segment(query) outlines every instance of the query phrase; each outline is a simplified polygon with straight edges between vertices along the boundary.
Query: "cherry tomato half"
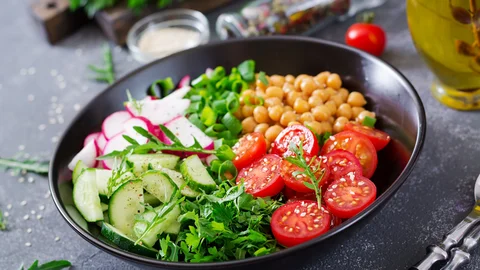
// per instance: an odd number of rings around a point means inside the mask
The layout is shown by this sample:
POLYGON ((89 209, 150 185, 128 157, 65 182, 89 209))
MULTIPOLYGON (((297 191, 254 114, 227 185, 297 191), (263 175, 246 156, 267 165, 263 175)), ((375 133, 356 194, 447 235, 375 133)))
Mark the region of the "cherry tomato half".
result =
POLYGON ((331 215, 323 206, 319 209, 316 201, 303 200, 305 201, 296 201, 288 202, 276 210, 273 214, 271 220, 271 226, 272 232, 279 244, 287 247, 291 247, 300 244, 317 237, 323 234, 329 230, 331 222, 331 215))
POLYGON ((232 149, 236 156, 233 160, 235 167, 239 170, 249 165, 253 162, 261 157, 266 154, 267 144, 264 136, 260 133, 251 133, 244 136, 234 145, 232 149))
POLYGON ((384 132, 377 129, 366 126, 356 123, 355 123, 350 122, 345 125, 345 130, 347 130, 359 133, 366 136, 372 143, 375 147, 377 151, 378 151, 384 148, 389 142, 391 138, 388 134, 384 132))
POLYGON ((362 171, 362 167, 359 161, 353 154, 349 152, 344 150, 338 149, 339 150, 334 150, 330 152, 326 155, 326 162, 330 170, 330 173, 333 179, 335 180, 348 174, 351 173, 355 176, 362 176, 363 172, 362 171))
POLYGON ((377 154, 375 148, 368 138, 358 133, 350 131, 343 131, 331 137, 325 143, 320 154, 325 155, 334 150, 338 149, 342 149, 350 152, 356 156, 362 166, 363 172, 363 176, 370 178, 374 173, 378 163, 377 154))
POLYGON ((280 156, 286 157, 295 155, 289 149, 290 143, 293 142, 298 146, 301 141, 303 145, 304 157, 312 157, 317 155, 319 150, 318 142, 316 136, 306 127, 302 125, 293 125, 286 128, 279 134, 274 142, 271 153, 276 154, 280 156))
POLYGON ((380 27, 376 25, 368 23, 356 23, 349 27, 346 33, 345 41, 347 45, 354 47, 367 52, 374 55, 379 56, 383 53, 386 45, 386 35, 384 30, 380 27))
POLYGON ((347 177, 336 180, 330 185, 324 195, 325 204, 330 212, 334 215, 340 218, 351 218, 369 206, 376 199, 376 187, 374 183, 365 177, 358 176, 352 180, 347 177))
MULTIPOLYGON (((303 172, 304 170, 293 164, 283 159, 281 167, 281 174, 286 186, 298 192, 307 193, 313 192, 311 189, 305 186, 304 182, 313 182, 305 174, 301 174, 294 176, 293 175, 294 172, 299 171, 303 172)), ((319 187, 323 186, 328 180, 330 176, 330 172, 328 167, 326 163, 322 162, 321 157, 316 157, 311 166, 311 170, 315 171, 315 176, 317 180, 321 178, 319 185, 319 187)), ((307 158, 307 162, 310 162, 310 158, 307 158)))
POLYGON ((271 154, 267 154, 254 162, 240 171, 236 180, 238 184, 244 181, 246 192, 257 197, 270 197, 279 193, 284 188, 284 182, 280 174, 280 168, 282 160, 279 156, 271 154))

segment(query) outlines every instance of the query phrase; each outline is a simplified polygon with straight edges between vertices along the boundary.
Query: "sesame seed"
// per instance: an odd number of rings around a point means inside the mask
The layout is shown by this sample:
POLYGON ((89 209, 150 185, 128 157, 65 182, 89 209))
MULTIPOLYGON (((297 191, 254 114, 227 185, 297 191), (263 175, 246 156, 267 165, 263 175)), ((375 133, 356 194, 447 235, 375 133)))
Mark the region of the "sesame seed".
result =
POLYGON ((24 220, 28 220, 29 219, 29 215, 25 215, 23 218, 24 220))
POLYGON ((55 113, 57 114, 61 114, 63 110, 63 108, 61 107, 59 107, 55 109, 55 113))
POLYGON ((11 171, 10 174, 12 176, 16 176, 17 175, 15 171, 11 171))
POLYGON ((44 124, 42 124, 38 126, 38 128, 41 132, 42 131, 46 129, 46 125, 44 124))
POLYGON ((20 205, 23 206, 25 206, 27 203, 28 202, 24 200, 22 201, 21 201, 20 205))
POLYGON ((19 183, 23 183, 25 180, 25 178, 24 177, 20 177, 18 180, 19 183))
POLYGON ((55 96, 52 96, 50 100, 53 104, 55 102, 59 99, 55 96))
POLYGON ((56 236, 58 237, 55 237, 54 241, 57 242, 60 240, 60 237, 56 236))
POLYGON ((42 219, 42 214, 41 216, 40 214, 36 216, 37 221, 38 220, 42 219))
POLYGON ((36 211, 35 210, 31 210, 30 214, 31 213, 33 215, 37 214, 36 213, 36 211))
POLYGON ((301 217, 305 217, 306 216, 306 212, 302 212, 300 215, 301 217))
POLYGON ((81 105, 79 104, 75 104, 73 108, 74 108, 75 111, 79 111, 81 109, 81 105))
POLYGON ((58 71, 56 69, 52 69, 50 72, 50 75, 53 76, 53 77, 58 75, 58 71))
POLYGON ((12 204, 8 204, 7 207, 8 210, 12 209, 12 204))
POLYGON ((44 198, 49 198, 50 196, 50 191, 46 191, 48 192, 44 195, 44 198))
POLYGON ((3 216, 4 214, 4 217, 8 217, 9 216, 9 212, 4 212, 3 216))
POLYGON ((28 72, 29 75, 34 75, 36 73, 36 69, 34 67, 30 67, 27 72, 28 72))
POLYGON ((30 229, 29 227, 26 231, 27 233, 31 233, 32 231, 31 227, 30 229))
POLYGON ((23 151, 25 148, 25 146, 23 145, 19 145, 18 148, 19 151, 23 151))
POLYGON ((333 199, 332 198, 328 198, 327 201, 332 202, 333 202, 333 199))
POLYGON ((39 210, 43 211, 45 208, 45 206, 44 205, 40 205, 39 208, 39 210))
POLYGON ((51 138, 51 142, 54 143, 58 142, 59 141, 59 137, 58 136, 54 136, 51 138))
POLYGON ((27 96, 27 100, 30 101, 34 101, 35 97, 34 95, 30 94, 27 96))
POLYGON ((351 191, 350 192, 351 195, 355 195, 355 192, 351 191))
POLYGON ((65 82, 60 82, 58 85, 59 88, 61 89, 65 89, 67 85, 66 84, 65 82))
POLYGON ((36 180, 32 177, 28 177, 27 181, 30 183, 32 183, 36 180))
POLYGON ((64 118, 61 116, 57 116, 57 121, 59 124, 63 124, 64 122, 64 118))
POLYGON ((333 197, 334 196, 336 196, 338 195, 334 192, 332 192, 333 197))
POLYGON ((359 183, 358 181, 358 186, 361 186, 365 184, 365 182, 364 181, 360 181, 359 183))
POLYGON ((32 244, 29 242, 27 242, 26 241, 25 246, 30 247, 32 244))
POLYGON ((55 123, 57 122, 55 118, 49 118, 49 123, 53 125, 53 124, 57 124, 55 123))
POLYGON ((20 70, 20 74, 23 75, 27 75, 27 71, 28 73, 27 69, 23 68, 21 69, 20 70))

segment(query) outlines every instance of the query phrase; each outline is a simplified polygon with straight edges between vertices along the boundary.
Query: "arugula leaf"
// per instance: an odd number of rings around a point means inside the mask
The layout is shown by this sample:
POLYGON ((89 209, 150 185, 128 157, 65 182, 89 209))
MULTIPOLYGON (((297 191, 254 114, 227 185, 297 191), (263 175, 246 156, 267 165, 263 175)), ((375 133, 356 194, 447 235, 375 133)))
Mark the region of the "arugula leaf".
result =
POLYGON ((23 161, 15 159, 8 159, 0 158, 0 169, 6 169, 4 170, 10 169, 17 170, 17 172, 24 170, 42 175, 44 175, 48 174, 49 170, 49 163, 48 161, 28 160, 23 160, 23 161))
POLYGON ((0 231, 2 231, 6 230, 6 222, 4 218, 2 210, 0 208, 0 231))
MULTIPOLYGON (((37 260, 35 260, 32 265, 27 269, 30 270, 59 270, 63 269, 68 268, 72 265, 71 264, 69 261, 63 260, 57 260, 48 262, 39 266, 39 261, 37 260)), ((25 269, 23 265, 19 268, 23 270, 25 269)))

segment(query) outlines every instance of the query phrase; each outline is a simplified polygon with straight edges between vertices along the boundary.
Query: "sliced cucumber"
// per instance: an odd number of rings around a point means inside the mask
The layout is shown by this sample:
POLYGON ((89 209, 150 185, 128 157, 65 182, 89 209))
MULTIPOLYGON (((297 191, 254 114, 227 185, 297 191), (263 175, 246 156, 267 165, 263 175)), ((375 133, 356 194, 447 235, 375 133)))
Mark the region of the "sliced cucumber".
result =
POLYGON ((101 234, 119 247, 125 250, 141 255, 151 257, 156 257, 158 250, 144 246, 139 244, 135 246, 135 241, 130 238, 117 229, 113 226, 105 222, 102 225, 101 234))
POLYGON ((118 188, 111 197, 109 205, 108 214, 111 225, 112 225, 130 238, 134 238, 135 236, 133 229, 135 219, 135 215, 140 214, 144 212, 144 204, 142 181, 140 180, 132 180, 125 183, 118 188))
POLYGON ((161 203, 155 196, 147 192, 144 192, 144 203, 149 205, 153 207, 159 206, 161 203))
MULTIPOLYGON (((96 179, 97 185, 99 192, 100 195, 103 195, 108 197, 108 190, 109 180, 112 176, 113 172, 112 170, 96 169, 96 179)), ((129 180, 135 179, 136 178, 134 174, 130 172, 126 172, 121 175, 117 181, 117 183, 121 183, 121 184, 113 188, 112 192, 113 192, 122 184, 129 180)))
POLYGON ((88 224, 81 214, 78 211, 74 206, 70 205, 65 205, 65 208, 71 218, 82 228, 86 231, 88 231, 88 224))
MULTIPOLYGON (((142 243, 148 247, 152 247, 158 240, 157 235, 161 234, 171 227, 173 223, 177 221, 177 219, 180 214, 180 208, 177 204, 168 214, 165 215, 165 220, 152 228, 142 239, 142 243)), ((154 211, 146 211, 143 215, 144 221, 138 221, 135 223, 134 230, 137 237, 140 237, 144 233, 148 226, 147 224, 153 221, 156 215, 154 211)), ((159 208, 156 208, 155 211, 159 210, 159 208)))
MULTIPOLYGON (((182 187, 185 183, 185 181, 181 173, 178 172, 170 169, 163 168, 159 170, 170 176, 170 178, 174 181, 178 188, 182 187)), ((181 191, 181 195, 191 198, 195 198, 202 193, 193 190, 188 186, 184 186, 184 187, 181 191)))
POLYGON ((147 171, 148 171, 149 165, 151 165, 155 171, 162 168, 174 169, 176 166, 180 158, 178 156, 160 153, 156 154, 135 154, 128 157, 128 160, 133 163, 134 167, 134 174, 138 176, 139 175, 147 171))
POLYGON ((73 184, 75 184, 77 180, 78 177, 80 176, 84 169, 88 169, 88 166, 81 160, 79 160, 76 164, 74 169, 72 173, 72 180, 73 184))
POLYGON ((206 192, 210 192, 216 189, 216 184, 213 179, 208 172, 198 156, 192 155, 183 161, 180 166, 180 171, 184 177, 187 182, 188 186, 197 191, 201 191, 202 190, 206 192))
POLYGON ((171 223, 171 224, 164 232, 164 233, 177 235, 180 231, 181 227, 181 223, 176 220, 171 223))
POLYGON ((168 202, 171 197, 173 193, 175 188, 175 184, 166 173, 159 171, 148 171, 141 176, 143 183, 143 188, 148 192, 154 196, 163 203, 168 202))
POLYGON ((95 169, 87 169, 78 177, 73 189, 73 196, 74 204, 86 221, 90 222, 94 222, 103 220, 103 212, 101 206, 100 200, 97 187, 95 180, 95 169))

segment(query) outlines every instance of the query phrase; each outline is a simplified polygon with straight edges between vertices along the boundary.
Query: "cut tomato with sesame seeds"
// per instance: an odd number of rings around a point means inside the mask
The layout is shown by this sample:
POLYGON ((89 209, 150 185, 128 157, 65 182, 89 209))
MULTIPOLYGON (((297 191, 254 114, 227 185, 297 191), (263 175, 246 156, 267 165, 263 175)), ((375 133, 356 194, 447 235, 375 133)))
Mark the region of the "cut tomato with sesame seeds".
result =
POLYGON ((363 176, 370 178, 374 173, 378 162, 376 150, 374 146, 367 137, 361 134, 355 132, 349 131, 344 131, 330 137, 325 143, 321 151, 321 155, 326 155, 331 152, 338 149, 342 149, 347 151, 353 154, 359 161, 362 167, 363 176))
POLYGON ((288 202, 284 205, 278 208, 273 214, 271 220, 271 227, 273 235, 279 244, 288 247, 295 246, 315 238, 323 234, 329 230, 331 222, 331 214, 322 206, 320 209, 316 201, 306 200, 301 201, 296 201, 288 202))
MULTIPOLYGON (((294 174, 297 171, 303 172, 305 170, 285 160, 282 160, 281 170, 281 174, 286 186, 297 192, 308 193, 312 192, 313 190, 304 185, 305 182, 312 183, 311 179, 310 179, 304 174, 297 174, 295 177, 294 174)), ((312 171, 319 182, 319 187, 322 187, 328 180, 330 176, 330 171, 328 168, 327 164, 322 161, 322 157, 315 157, 315 159, 310 166, 312 171)), ((310 162, 310 158, 307 158, 307 162, 310 162)))
POLYGON ((367 137, 372 143, 377 151, 378 151, 384 148, 389 143, 391 139, 389 135, 386 133, 377 129, 355 123, 350 122, 345 125, 345 130, 347 130, 359 133, 367 137))
POLYGON ((267 144, 264 136, 260 133, 251 133, 242 137, 232 148, 232 149, 236 156, 233 160, 235 167, 239 170, 246 167, 259 158, 266 154, 267 148, 267 144))
POLYGON ((364 177, 360 176, 352 180, 348 178, 341 178, 333 182, 328 188, 324 195, 324 200, 328 210, 334 215, 342 219, 351 218, 369 206, 376 199, 376 186, 372 181, 364 177))
POLYGON ((348 174, 348 177, 362 176, 362 167, 358 159, 351 153, 345 150, 338 149, 328 153, 325 157, 326 157, 326 163, 330 169, 330 173, 331 177, 335 180, 348 174))
POLYGON ((293 125, 286 128, 278 135, 273 144, 271 151, 272 154, 276 154, 283 157, 294 156, 294 153, 289 150, 291 142, 294 142, 298 147, 302 141, 304 156, 307 157, 312 157, 317 155, 319 151, 318 141, 314 133, 306 127, 302 125, 293 125))
POLYGON ((282 160, 279 156, 271 154, 267 154, 241 170, 238 175, 237 180, 237 185, 244 181, 245 189, 246 192, 256 197, 270 197, 276 195, 281 192, 284 186, 284 182, 280 173, 280 168, 282 160))

